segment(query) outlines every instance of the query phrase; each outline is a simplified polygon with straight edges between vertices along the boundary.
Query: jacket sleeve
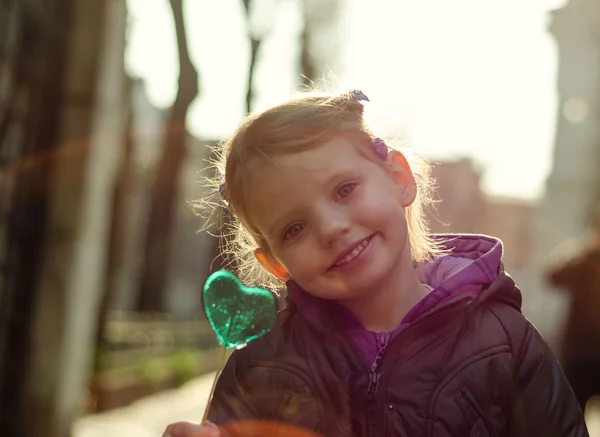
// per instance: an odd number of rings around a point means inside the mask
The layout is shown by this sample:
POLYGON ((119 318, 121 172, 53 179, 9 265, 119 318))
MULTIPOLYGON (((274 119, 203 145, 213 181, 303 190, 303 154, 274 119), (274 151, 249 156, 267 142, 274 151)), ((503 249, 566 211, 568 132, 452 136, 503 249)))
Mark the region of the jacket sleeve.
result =
POLYGON ((513 357, 513 389, 510 396, 509 417, 509 437, 527 437, 537 435, 547 437, 589 437, 584 418, 576 398, 563 373, 554 355, 537 330, 517 310, 512 310, 502 322, 509 336, 513 357))
POLYGON ((209 411, 208 420, 218 425, 224 425, 236 422, 251 421, 265 421, 283 423, 316 432, 320 432, 321 424, 322 409, 305 379, 296 371, 274 363, 252 363, 244 349, 233 353, 218 380, 209 411))

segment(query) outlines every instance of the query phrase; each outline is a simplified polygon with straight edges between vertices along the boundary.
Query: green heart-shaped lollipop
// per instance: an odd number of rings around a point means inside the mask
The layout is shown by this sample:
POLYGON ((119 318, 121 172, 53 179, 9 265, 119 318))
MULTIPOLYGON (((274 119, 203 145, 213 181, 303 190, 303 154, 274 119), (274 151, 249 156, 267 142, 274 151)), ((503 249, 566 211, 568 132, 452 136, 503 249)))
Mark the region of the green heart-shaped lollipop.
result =
POLYGON ((245 287, 231 272, 220 270, 210 275, 203 286, 203 300, 205 312, 209 322, 220 344, 230 349, 244 345, 270 331, 275 323, 277 315, 277 307, 274 295, 266 289, 245 287))

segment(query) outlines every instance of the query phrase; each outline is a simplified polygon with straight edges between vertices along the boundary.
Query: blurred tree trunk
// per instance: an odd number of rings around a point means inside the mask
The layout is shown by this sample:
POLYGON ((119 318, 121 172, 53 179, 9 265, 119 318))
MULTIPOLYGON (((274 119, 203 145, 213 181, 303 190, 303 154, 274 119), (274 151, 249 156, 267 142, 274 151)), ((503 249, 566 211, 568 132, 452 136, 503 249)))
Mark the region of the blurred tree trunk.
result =
POLYGON ((303 85, 310 86, 316 78, 317 73, 316 70, 311 53, 311 18, 309 0, 301 0, 302 16, 302 30, 300 36, 300 71, 303 81, 303 85))
POLYGON ((27 379, 27 366, 32 354, 29 338, 31 334, 43 260, 48 211, 51 193, 50 189, 54 160, 50 158, 58 148, 60 133, 59 125, 65 81, 64 72, 67 61, 68 33, 71 22, 72 0, 40 1, 39 10, 24 2, 0 2, 0 428, 2 435, 21 437, 26 436, 24 408, 28 402, 25 387, 27 379))
POLYGON ((198 74, 189 56, 183 13, 183 0, 170 0, 177 37, 179 61, 179 79, 178 90, 164 134, 162 155, 159 164, 158 173, 153 186, 147 230, 140 288, 136 307, 140 311, 152 312, 161 311, 163 304, 163 298, 168 272, 170 252, 170 241, 173 229, 175 203, 180 172, 186 155, 187 130, 185 125, 188 108, 198 94, 198 74))
POLYGON ((304 85, 310 86, 320 79, 326 67, 332 68, 338 59, 338 54, 342 47, 339 42, 339 17, 343 4, 343 0, 300 0, 302 20, 302 30, 300 36, 300 45, 299 66, 304 85))
POLYGON ((98 332, 98 340, 101 340, 102 326, 112 298, 118 285, 118 275, 123 262, 123 255, 125 248, 125 230, 127 219, 127 205, 133 179, 133 158, 134 146, 133 131, 132 80, 127 76, 123 103, 125 115, 125 129, 122 140, 123 152, 118 171, 112 201, 107 259, 105 273, 104 291, 101 305, 100 322, 98 332))
POLYGON ((0 1, 0 118, 0 160, 0 427, 2 435, 63 437, 70 434, 71 421, 80 410, 91 355, 101 277, 104 265, 109 191, 114 183, 112 165, 120 148, 113 136, 120 112, 110 97, 121 92, 120 82, 123 54, 120 40, 125 34, 121 11, 124 1, 92 2, 85 0, 0 1), (110 24, 110 32, 104 32, 106 19, 110 24))
POLYGON ((246 113, 250 113, 252 109, 253 95, 253 89, 254 75, 258 53, 260 47, 262 42, 262 38, 256 35, 253 29, 251 12, 252 0, 242 0, 244 7, 246 22, 246 29, 250 44, 250 62, 248 68, 247 89, 245 103, 246 101, 246 113))
POLYGON ((84 0, 72 0, 69 13, 73 15, 69 27, 59 25, 47 26, 53 32, 65 34, 66 44, 62 49, 66 54, 66 63, 63 75, 62 105, 49 104, 44 114, 58 113, 59 145, 51 157, 55 169, 50 185, 50 203, 42 274, 36 299, 26 397, 27 403, 23 409, 29 435, 63 437, 70 434, 72 420, 81 413, 92 360, 98 312, 100 306, 107 255, 112 196, 117 175, 116 164, 123 150, 124 113, 123 100, 125 81, 123 52, 125 43, 125 0, 112 0, 108 2, 91 2, 84 0))
POLYGON ((133 158, 134 146, 133 131, 132 80, 127 76, 123 102, 126 119, 124 133, 122 141, 123 147, 123 152, 113 192, 106 262, 103 289, 99 307, 95 336, 95 351, 93 359, 90 389, 90 412, 95 412, 98 404, 99 394, 99 389, 97 377, 102 369, 102 360, 106 344, 104 334, 111 303, 118 288, 118 281, 120 270, 123 265, 123 258, 125 250, 126 225, 128 214, 129 197, 133 178, 133 158))

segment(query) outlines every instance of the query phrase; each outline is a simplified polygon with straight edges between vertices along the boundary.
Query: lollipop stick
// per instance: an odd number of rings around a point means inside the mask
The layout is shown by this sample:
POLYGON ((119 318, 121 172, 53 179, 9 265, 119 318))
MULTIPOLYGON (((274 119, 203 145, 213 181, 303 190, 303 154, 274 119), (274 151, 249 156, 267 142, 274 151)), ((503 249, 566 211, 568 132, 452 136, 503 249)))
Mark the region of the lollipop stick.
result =
POLYGON ((207 419, 207 418, 216 386, 218 378, 224 367, 226 363, 227 359, 227 348, 223 346, 221 349, 221 353, 218 362, 217 367, 210 392, 207 402, 205 410, 203 415, 202 422, 203 424, 207 419))

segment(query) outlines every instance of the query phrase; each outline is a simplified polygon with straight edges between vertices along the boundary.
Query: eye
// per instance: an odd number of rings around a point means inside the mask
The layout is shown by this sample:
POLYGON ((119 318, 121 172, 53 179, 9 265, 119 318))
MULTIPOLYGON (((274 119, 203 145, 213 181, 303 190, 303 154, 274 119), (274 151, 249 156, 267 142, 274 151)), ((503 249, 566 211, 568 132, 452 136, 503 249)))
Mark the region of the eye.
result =
POLYGON ((351 194, 354 189, 356 185, 356 183, 352 182, 354 183, 347 183, 343 185, 338 189, 336 195, 340 198, 344 198, 351 194))
POLYGON ((287 228, 284 232, 284 239, 288 239, 296 237, 304 228, 305 227, 301 224, 297 223, 298 224, 294 224, 287 228))

